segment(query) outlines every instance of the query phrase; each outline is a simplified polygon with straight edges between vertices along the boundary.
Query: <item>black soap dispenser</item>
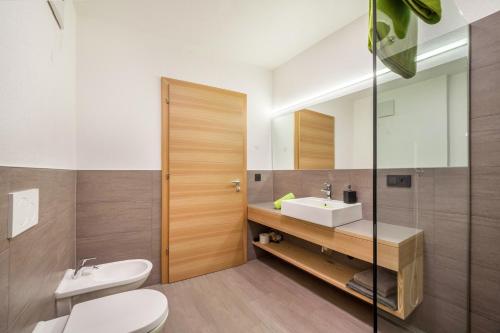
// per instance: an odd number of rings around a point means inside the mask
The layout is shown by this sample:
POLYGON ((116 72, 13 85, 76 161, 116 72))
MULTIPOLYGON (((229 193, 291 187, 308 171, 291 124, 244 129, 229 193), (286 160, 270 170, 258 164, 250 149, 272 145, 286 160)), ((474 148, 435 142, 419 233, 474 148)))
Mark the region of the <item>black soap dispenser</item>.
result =
POLYGON ((348 185, 346 190, 343 191, 343 199, 344 203, 349 204, 353 204, 357 202, 357 195, 356 191, 353 191, 351 187, 351 185, 348 185))

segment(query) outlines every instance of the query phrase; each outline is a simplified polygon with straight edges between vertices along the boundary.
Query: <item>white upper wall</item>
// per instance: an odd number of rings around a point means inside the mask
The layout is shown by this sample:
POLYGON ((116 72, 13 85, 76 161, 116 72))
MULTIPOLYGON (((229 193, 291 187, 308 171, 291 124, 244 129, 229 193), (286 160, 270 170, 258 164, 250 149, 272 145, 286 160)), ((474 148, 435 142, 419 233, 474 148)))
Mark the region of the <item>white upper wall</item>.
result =
POLYGON ((162 76, 204 84, 237 91, 247 94, 248 169, 271 169, 270 126, 272 75, 269 70, 254 66, 232 63, 226 60, 198 56, 171 46, 168 39, 164 39, 154 23, 139 27, 122 21, 123 17, 114 14, 113 7, 100 6, 101 2, 78 3, 77 58, 78 116, 77 144, 78 150, 78 169, 148 169, 157 170, 161 168, 161 157, 160 144, 161 130, 160 77, 162 76))
POLYGON ((367 39, 368 20, 366 14, 349 24, 277 68, 273 71, 273 109, 281 109, 302 100, 306 100, 319 94, 328 91, 342 83, 357 79, 362 76, 371 73, 372 68, 371 61, 371 55, 367 49, 367 39))
MULTIPOLYGON (((371 86, 370 76, 373 72, 372 65, 372 56, 367 47, 368 25, 368 15, 364 15, 350 23, 278 67, 273 72, 273 111, 293 108, 296 104, 298 110, 318 103, 319 96, 327 95, 341 86, 347 94, 367 88, 371 86), (346 83, 360 82, 360 79, 366 79, 351 89, 344 89, 346 83), (308 105, 307 100, 312 100, 308 105)), ((458 35, 444 36, 455 30, 483 17, 500 10, 500 0, 442 0, 443 16, 441 21, 435 25, 429 25, 419 21, 419 45, 442 36, 453 38, 458 35)), ((436 47, 432 42, 427 45, 421 45, 420 49, 423 53, 430 47, 436 47)), ((439 42, 441 46, 448 38, 441 38, 439 42)), ((336 97, 344 95, 341 91, 336 97)))
POLYGON ((65 29, 60 30, 46 1, 0 1, 0 162, 0 166, 12 166, 70 169, 76 169, 75 135, 76 131, 75 80, 75 16, 72 0, 65 0, 65 29))
POLYGON ((468 90, 468 73, 464 71, 465 72, 449 75, 447 84, 448 88, 448 98, 447 102, 448 106, 448 122, 449 158, 449 166, 467 166, 468 164, 469 135, 468 94, 464 93, 468 90))
POLYGON ((377 125, 378 131, 377 140, 378 147, 377 154, 377 167, 382 168, 427 168, 446 167, 448 163, 448 131, 447 78, 446 74, 441 76, 386 91, 383 88, 378 97, 378 104, 391 100, 394 104, 394 113, 390 116, 377 118, 377 125))
POLYGON ((465 18, 469 23, 471 23, 496 12, 500 10, 500 0, 454 0, 457 6, 459 7, 465 18))
POLYGON ((369 169, 373 168, 373 109, 372 105, 373 101, 372 96, 366 96, 368 97, 363 97, 354 101, 353 106, 353 148, 352 164, 354 169, 369 169))
POLYGON ((295 118, 293 113, 289 113, 273 119, 271 124, 272 132, 272 165, 274 170, 289 170, 294 169, 295 161, 295 135, 295 118))
POLYGON ((363 1, 324 0, 190 0, 85 0, 76 8, 93 8, 96 13, 107 13, 107 17, 111 19, 110 24, 131 25, 135 31, 147 32, 163 43, 168 43, 172 49, 232 62, 245 63, 272 69, 296 55, 368 11, 368 5, 363 1))

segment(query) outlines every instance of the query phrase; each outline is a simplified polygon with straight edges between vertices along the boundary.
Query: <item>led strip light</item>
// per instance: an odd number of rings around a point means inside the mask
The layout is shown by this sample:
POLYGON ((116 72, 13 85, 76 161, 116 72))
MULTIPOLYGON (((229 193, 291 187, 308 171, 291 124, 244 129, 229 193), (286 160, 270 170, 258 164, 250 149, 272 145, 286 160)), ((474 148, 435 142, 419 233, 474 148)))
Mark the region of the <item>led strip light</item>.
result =
MULTIPOLYGON (((373 77, 373 74, 368 74, 355 79, 341 84, 334 88, 312 97, 301 100, 286 107, 280 108, 272 111, 271 117, 273 117, 303 108, 312 105, 323 102, 332 98, 338 94, 343 90, 358 85, 365 83, 369 83, 373 77)), ((467 45, 468 43, 468 39, 464 38, 429 51, 417 56, 416 61, 419 63, 434 57, 467 45)), ((376 72, 377 77, 391 72, 388 68, 383 68, 376 72)))

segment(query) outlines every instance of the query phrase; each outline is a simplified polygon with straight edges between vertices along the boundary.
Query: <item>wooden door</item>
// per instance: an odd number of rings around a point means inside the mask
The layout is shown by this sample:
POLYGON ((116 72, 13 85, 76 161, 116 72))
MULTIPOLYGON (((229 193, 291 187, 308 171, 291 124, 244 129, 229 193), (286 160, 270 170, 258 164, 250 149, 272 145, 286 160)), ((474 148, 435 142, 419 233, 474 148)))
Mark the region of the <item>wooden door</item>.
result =
POLYGON ((335 117, 308 110, 301 110, 294 113, 295 119, 295 169, 307 170, 322 169, 334 169, 335 163, 335 152, 334 139, 335 117))
POLYGON ((162 229, 162 282, 174 282, 239 265, 246 262, 246 189, 246 95, 235 92, 192 83, 163 78, 162 83, 163 170, 162 229), (235 180, 240 180, 240 188, 233 184, 235 180))

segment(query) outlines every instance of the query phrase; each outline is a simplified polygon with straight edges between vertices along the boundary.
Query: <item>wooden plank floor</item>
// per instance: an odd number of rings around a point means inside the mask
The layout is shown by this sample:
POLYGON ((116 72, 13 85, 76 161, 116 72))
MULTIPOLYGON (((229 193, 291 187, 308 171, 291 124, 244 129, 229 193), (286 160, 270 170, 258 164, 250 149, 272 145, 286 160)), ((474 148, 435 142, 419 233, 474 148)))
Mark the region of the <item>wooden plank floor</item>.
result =
POLYGON ((209 333, 230 332, 298 332, 302 333, 325 332, 347 332, 351 333, 362 332, 373 332, 372 324, 371 306, 274 257, 264 257, 238 267, 166 285, 156 285, 152 287, 165 293, 168 297, 170 312, 164 333, 174 333, 205 332, 209 333))

